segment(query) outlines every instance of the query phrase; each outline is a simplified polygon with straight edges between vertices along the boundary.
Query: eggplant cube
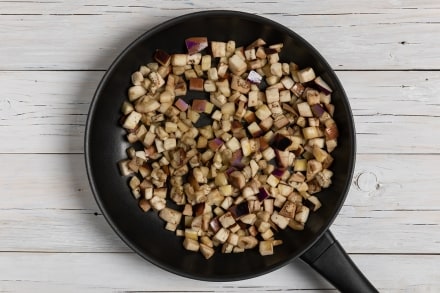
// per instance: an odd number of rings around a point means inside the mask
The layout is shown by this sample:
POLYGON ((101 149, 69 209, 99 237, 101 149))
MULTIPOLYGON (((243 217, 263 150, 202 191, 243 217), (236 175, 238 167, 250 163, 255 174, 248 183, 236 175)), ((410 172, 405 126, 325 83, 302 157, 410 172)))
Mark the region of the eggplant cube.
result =
POLYGON ((284 203, 284 204, 279 213, 282 216, 292 219, 295 217, 296 205, 296 204, 288 200, 284 203))
POLYGON ((268 106, 266 105, 262 105, 256 110, 255 115, 256 115, 258 119, 263 120, 272 115, 272 113, 268 106))
POLYGON ((246 62, 237 55, 235 54, 229 58, 229 68, 232 73, 238 76, 242 75, 245 71, 246 73, 247 66, 246 62))
POLYGON ((306 96, 307 102, 310 106, 321 103, 320 102, 320 96, 319 92, 315 90, 309 89, 308 91, 307 89, 306 96))
POLYGON ((231 87, 231 89, 235 90, 241 93, 246 94, 250 91, 251 86, 249 81, 244 79, 237 75, 232 75, 232 79, 230 87, 231 87))
POLYGON ((259 92, 257 91, 250 91, 248 94, 248 107, 254 107, 258 105, 258 100, 259 92))
POLYGON ((308 67, 298 71, 298 77, 300 82, 303 83, 305 83, 314 80, 316 76, 314 70, 310 67, 308 67))
POLYGON ((272 222, 276 224, 279 228, 284 229, 288 226, 290 220, 287 218, 281 215, 276 212, 274 212, 271 217, 272 222))
POLYGON ((265 149, 262 153, 263 156, 266 161, 269 161, 275 158, 276 156, 274 149, 270 147, 269 147, 265 149))
POLYGON ((209 259, 210 258, 214 255, 215 251, 213 248, 205 244, 201 243, 200 242, 199 247, 200 251, 205 258, 205 259, 209 259))
POLYGON ((250 133, 254 138, 257 137, 261 136, 263 132, 259 125, 255 122, 252 122, 247 128, 250 133))
POLYGON ((227 228, 235 224, 236 223, 231 213, 229 212, 226 213, 219 217, 219 220, 221 224, 224 228, 227 228))
POLYGON ((273 87, 266 89, 266 100, 268 104, 275 102, 279 102, 280 101, 280 97, 279 90, 276 88, 271 88, 273 87))
POLYGON ((221 57, 225 57, 226 55, 226 44, 225 42, 211 41, 211 47, 212 55, 214 58, 221 57))
POLYGON ((313 114, 309 105, 307 102, 303 102, 298 104, 297 105, 299 113, 302 117, 313 117, 313 114))
POLYGON ((124 122, 123 125, 124 128, 127 129, 131 130, 136 128, 137 124, 138 124, 142 117, 142 114, 139 113, 135 111, 132 111, 127 117, 124 122))
POLYGON ((240 142, 237 138, 233 137, 228 141, 226 142, 226 146, 233 152, 234 152, 240 149, 241 147, 240 142))
POLYGON ((239 239, 238 244, 237 246, 241 248, 247 249, 251 249, 257 246, 258 244, 258 239, 253 236, 240 236, 239 239))
POLYGON ((280 180, 276 177, 274 175, 270 174, 267 179, 266 183, 273 187, 276 187, 278 184, 280 180))
POLYGON ((189 238, 185 237, 185 241, 184 239, 183 244, 184 248, 190 251, 198 251, 200 247, 199 242, 196 240, 189 238))
POLYGON ((297 210, 294 220, 302 224, 303 224, 307 221, 309 214, 310 211, 309 208, 303 205, 302 205, 298 207, 297 210))
POLYGON ((259 253, 263 256, 269 255, 273 255, 274 254, 273 245, 273 241, 271 240, 263 240, 265 241, 260 241, 259 246, 259 253))
POLYGON ((159 217, 163 219, 165 221, 176 225, 180 223, 182 217, 182 213, 173 209, 165 207, 165 208, 160 211, 159 213, 159 217))
POLYGON ((230 232, 229 230, 223 227, 221 228, 220 228, 214 236, 213 239, 221 243, 225 243, 227 240, 229 236, 230 232))
POLYGON ((131 101, 131 102, 138 99, 140 97, 146 94, 147 92, 147 91, 143 86, 137 85, 138 86, 133 86, 129 88, 128 93, 129 101, 131 101))

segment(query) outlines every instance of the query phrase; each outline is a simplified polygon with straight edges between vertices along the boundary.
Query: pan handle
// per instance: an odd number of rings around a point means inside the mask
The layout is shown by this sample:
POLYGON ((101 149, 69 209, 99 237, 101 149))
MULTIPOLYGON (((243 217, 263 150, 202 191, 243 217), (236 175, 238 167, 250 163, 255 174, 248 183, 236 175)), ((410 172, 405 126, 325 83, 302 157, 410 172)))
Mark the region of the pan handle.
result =
POLYGON ((321 238, 310 248, 300 258, 308 264, 323 276, 341 292, 359 292, 366 293, 378 291, 367 279, 357 267, 342 247, 329 230, 327 230, 321 238))

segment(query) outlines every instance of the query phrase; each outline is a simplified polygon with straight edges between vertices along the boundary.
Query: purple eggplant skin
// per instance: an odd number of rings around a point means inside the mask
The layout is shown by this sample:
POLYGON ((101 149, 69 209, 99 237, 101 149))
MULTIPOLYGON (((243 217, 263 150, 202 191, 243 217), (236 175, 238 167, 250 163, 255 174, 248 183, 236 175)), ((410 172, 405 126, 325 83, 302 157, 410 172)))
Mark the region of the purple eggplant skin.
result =
POLYGON ((231 206, 228 210, 232 215, 234 218, 238 218, 244 215, 249 214, 249 207, 247 202, 246 202, 239 203, 241 204, 231 206))
POLYGON ((218 218, 219 217, 214 217, 210 222, 209 224, 211 228, 214 232, 216 232, 222 227, 220 222, 218 218))
POLYGON ((262 201, 268 197, 269 197, 270 194, 269 193, 264 187, 260 187, 262 188, 259 188, 259 193, 257 195, 258 200, 261 201, 262 201))
POLYGON ((232 156, 231 162, 231 166, 235 168, 240 170, 244 168, 245 167, 243 163, 242 164, 243 154, 240 148, 239 150, 235 151, 232 156))
POLYGON ((332 93, 332 91, 328 84, 320 77, 319 76, 314 79, 315 88, 316 88, 322 92, 326 95, 328 95, 332 93))
POLYGON ((205 37, 193 37, 185 40, 185 43, 189 54, 191 55, 199 52, 203 50, 208 47, 208 39, 205 37))
POLYGON ((274 138, 271 144, 271 147, 283 151, 287 148, 292 144, 292 141, 288 138, 285 136, 278 133, 277 133, 274 138))
POLYGON ((154 55, 154 59, 159 63, 164 66, 166 66, 169 64, 171 57, 168 53, 162 50, 158 49, 156 51, 154 55))
POLYGON ((259 85, 262 81, 262 76, 255 71, 253 70, 251 71, 250 71, 248 75, 247 80, 253 84, 255 84, 259 85))
POLYGON ((285 171, 286 170, 280 169, 275 169, 272 173, 272 175, 278 178, 279 179, 284 175, 285 171))
POLYGON ((322 106, 318 104, 315 104, 311 106, 312 113, 317 117, 320 118, 323 114, 325 111, 323 107, 322 109, 322 106))

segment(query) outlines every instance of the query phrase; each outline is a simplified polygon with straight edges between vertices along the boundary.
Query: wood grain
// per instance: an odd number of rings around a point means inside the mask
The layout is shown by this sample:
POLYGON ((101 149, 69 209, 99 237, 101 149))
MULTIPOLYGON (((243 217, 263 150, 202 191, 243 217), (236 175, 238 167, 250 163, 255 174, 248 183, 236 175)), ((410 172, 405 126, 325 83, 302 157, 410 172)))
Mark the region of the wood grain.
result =
MULTIPOLYGON (((164 271, 143 260, 134 253, 0 253, 0 270, 2 274, 0 278, 0 290, 7 291, 34 292, 38 291, 63 292, 93 292, 97 291, 152 292, 258 292, 266 291, 289 292, 335 292, 330 285, 305 264, 299 261, 295 261, 274 272, 252 279, 235 282, 204 282, 183 278, 164 271), (11 271, 10 267, 16 268, 11 271)), ((436 292, 440 285, 437 269, 440 260, 440 256, 400 255, 351 255, 353 259, 378 288, 380 292, 436 292)))
POLYGON ((200 282, 179 277, 166 272, 145 261, 135 254, 116 236, 100 213, 88 186, 83 157, 83 138, 88 109, 95 90, 105 71, 117 55, 131 42, 144 32, 165 21, 182 14, 211 9, 230 9, 258 14, 278 22, 297 32, 318 49, 336 71, 348 94, 356 123, 358 150, 356 169, 348 197, 331 230, 359 267, 381 292, 440 292, 438 265, 440 261, 440 199, 438 195, 440 172, 438 166, 440 151, 440 62, 438 51, 440 44, 440 2, 432 0, 388 0, 358 1, 334 0, 315 2, 296 0, 253 1, 175 0, 156 1, 148 0, 105 1, 87 0, 14 1, 0 0, 0 188, 0 292, 7 292, 252 292, 336 292, 332 286, 301 262, 296 261, 270 274, 249 280, 227 283, 200 282))
MULTIPOLYGON (((0 148, 0 153, 82 153, 84 131, 89 105, 98 84, 103 75, 101 71, 41 71, 37 74, 32 71, 0 71, 0 87, 2 91, 0 98, 0 135, 3 139, 0 148)), ((356 126, 358 143, 357 149, 359 153, 440 153, 440 86, 440 73, 436 71, 416 72, 387 72, 339 71, 337 73, 343 83, 353 109, 356 126)))
POLYGON ((26 1, 26 5, 19 1, 3 1, 0 16, 1 37, 9 41, 0 45, 0 70, 27 70, 56 69, 85 70, 106 69, 110 63, 128 44, 150 28, 174 17, 201 10, 222 9, 231 9, 258 14, 278 22, 292 29, 304 37, 323 54, 334 68, 348 69, 440 69, 440 62, 437 49, 440 45, 440 39, 429 37, 438 33, 440 23, 437 18, 440 10, 437 4, 426 1, 416 4, 410 1, 374 1, 358 5, 353 9, 350 1, 344 0, 327 1, 318 5, 304 5, 303 1, 278 1, 262 2, 258 5, 251 1, 242 2, 232 1, 131 1, 122 3, 89 1, 52 1, 48 2, 26 1), (16 49, 20 47, 20 54, 16 54, 16 49), (414 52, 419 52, 415 59, 414 52))

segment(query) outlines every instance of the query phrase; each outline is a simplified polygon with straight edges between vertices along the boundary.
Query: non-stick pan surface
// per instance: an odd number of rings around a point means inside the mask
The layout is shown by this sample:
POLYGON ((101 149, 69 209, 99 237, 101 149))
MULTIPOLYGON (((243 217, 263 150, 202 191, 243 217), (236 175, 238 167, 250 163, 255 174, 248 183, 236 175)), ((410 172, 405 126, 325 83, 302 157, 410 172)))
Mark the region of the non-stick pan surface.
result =
POLYGON ((91 105, 86 129, 85 144, 86 165, 91 186, 97 202, 103 214, 111 226, 127 245, 144 258, 157 266, 180 275, 197 279, 213 281, 228 281, 254 277, 276 269, 302 254, 323 235, 333 221, 344 201, 350 185, 355 161, 355 133, 352 115, 348 100, 340 83, 332 69, 316 49, 295 33, 283 26, 270 20, 254 15, 239 12, 225 11, 206 11, 182 16, 164 23, 148 31, 126 48, 110 67, 99 86, 91 105), (299 232, 288 229, 280 232, 276 237, 283 240, 283 245, 275 247, 275 255, 262 257, 257 251, 249 251, 239 254, 226 254, 216 253, 212 259, 206 261, 201 254, 187 251, 182 246, 182 239, 165 230, 163 221, 158 218, 155 212, 144 213, 140 210, 127 185, 127 178, 121 176, 117 167, 117 162, 126 157, 127 142, 124 136, 125 132, 119 125, 121 103, 126 99, 131 73, 137 70, 140 65, 150 62, 156 49, 162 49, 170 53, 185 52, 184 39, 195 36, 205 36, 212 40, 224 41, 235 40, 238 46, 245 46, 258 38, 264 38, 268 44, 283 43, 284 47, 280 56, 282 61, 293 61, 301 67, 312 66, 318 75, 322 76, 334 91, 332 95, 332 100, 336 108, 334 118, 337 123, 340 134, 337 148, 332 154, 335 160, 332 168, 334 175, 331 187, 318 194, 323 206, 318 212, 311 214, 304 231, 299 232))

